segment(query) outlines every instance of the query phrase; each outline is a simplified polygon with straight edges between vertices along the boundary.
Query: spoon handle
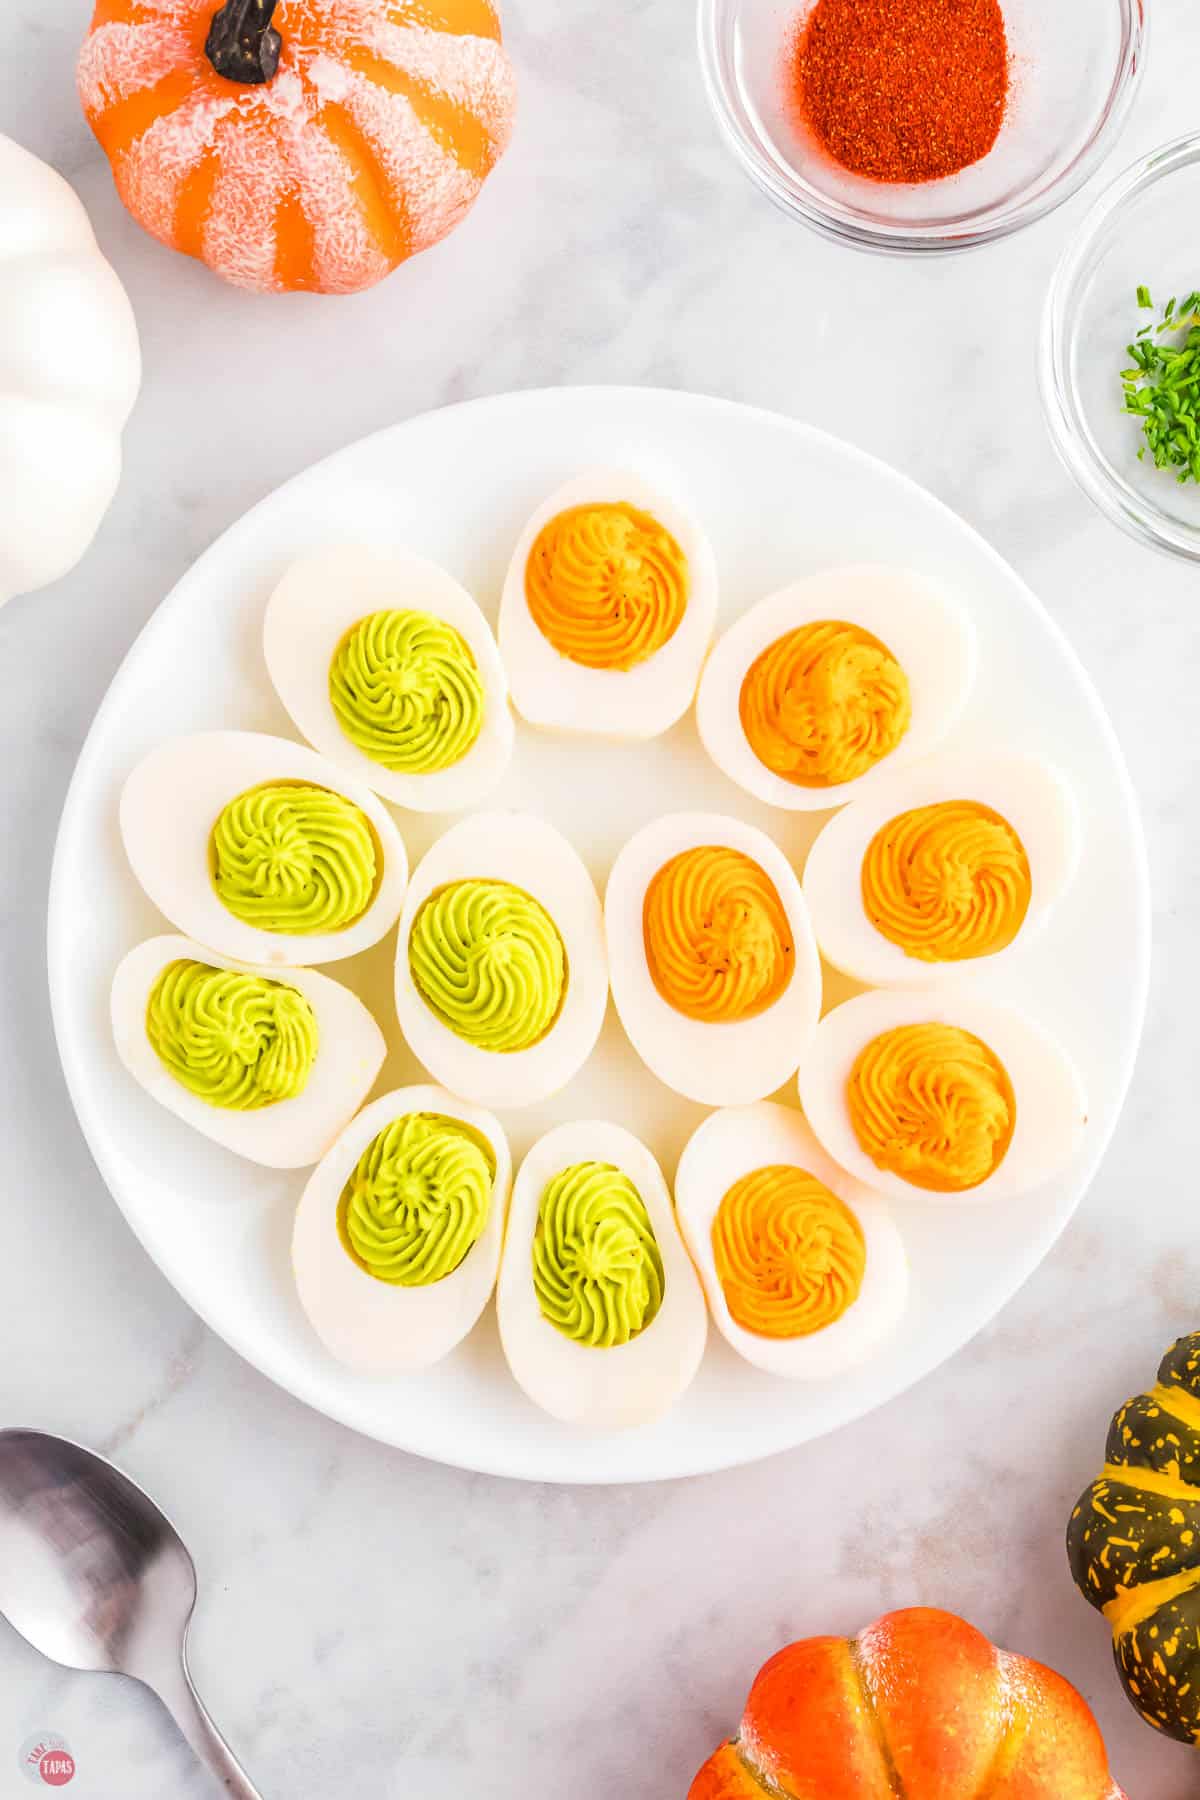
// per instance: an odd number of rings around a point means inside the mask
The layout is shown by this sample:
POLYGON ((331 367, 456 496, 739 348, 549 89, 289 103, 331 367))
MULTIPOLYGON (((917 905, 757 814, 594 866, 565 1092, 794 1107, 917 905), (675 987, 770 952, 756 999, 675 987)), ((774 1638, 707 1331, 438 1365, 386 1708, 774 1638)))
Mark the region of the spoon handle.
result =
POLYGON ((154 1687, 199 1760, 208 1768, 218 1782, 221 1792, 235 1800, 264 1800, 249 1778, 207 1711, 197 1692, 188 1667, 185 1651, 181 1656, 178 1665, 155 1675, 154 1687))

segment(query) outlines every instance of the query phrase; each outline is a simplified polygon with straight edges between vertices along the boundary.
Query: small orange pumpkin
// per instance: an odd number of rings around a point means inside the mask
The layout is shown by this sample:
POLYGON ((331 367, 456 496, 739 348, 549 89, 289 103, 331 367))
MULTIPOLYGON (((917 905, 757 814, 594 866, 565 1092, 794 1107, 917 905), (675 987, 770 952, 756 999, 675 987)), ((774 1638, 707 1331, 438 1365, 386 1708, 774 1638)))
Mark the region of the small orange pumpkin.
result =
POLYGON ((515 85, 492 0, 224 0, 98 0, 77 73, 84 110, 112 165, 120 197, 138 222, 164 242, 201 259, 227 280, 252 289, 348 292, 371 286, 409 256, 443 238, 468 210, 511 134, 515 85))
POLYGON ((719 1749, 695 1778, 688 1800, 920 1800, 1127 1800, 1110 1773, 1100 1731, 1084 1700, 1063 1678, 1029 1659, 1000 1651, 965 1621, 934 1609, 915 1608, 888 1615, 851 1640, 827 1637, 807 1639, 780 1651, 760 1672, 751 1691, 739 1738, 719 1749))

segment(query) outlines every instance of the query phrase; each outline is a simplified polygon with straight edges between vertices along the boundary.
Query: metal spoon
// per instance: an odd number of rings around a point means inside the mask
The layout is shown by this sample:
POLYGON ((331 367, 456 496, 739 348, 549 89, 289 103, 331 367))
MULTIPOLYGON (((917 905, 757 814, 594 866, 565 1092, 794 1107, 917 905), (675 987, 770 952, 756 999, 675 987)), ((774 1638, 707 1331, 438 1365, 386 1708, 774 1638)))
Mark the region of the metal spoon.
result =
POLYGON ((159 1695, 197 1755, 234 1800, 262 1800, 198 1698, 187 1664, 187 1636, 198 1592, 193 1560, 173 1526, 140 1488, 106 1460, 67 1440, 28 1429, 0 1430, 0 1611, 32 1646, 57 1663, 76 1670, 120 1673, 136 1678, 159 1695))

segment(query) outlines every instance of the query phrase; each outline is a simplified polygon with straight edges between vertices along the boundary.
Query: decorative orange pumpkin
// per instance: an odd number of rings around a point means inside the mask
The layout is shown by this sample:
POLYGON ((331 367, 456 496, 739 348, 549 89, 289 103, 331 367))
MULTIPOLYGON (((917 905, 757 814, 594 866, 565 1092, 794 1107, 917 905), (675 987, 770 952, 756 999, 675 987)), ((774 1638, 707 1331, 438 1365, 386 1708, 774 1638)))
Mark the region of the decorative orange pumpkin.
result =
POLYGON ((719 1750, 698 1774, 688 1800, 896 1800, 1082 1800, 1126 1800, 1110 1774, 1099 1728, 1082 1698, 1065 1680, 1033 1661, 998 1650, 962 1619, 928 1608, 887 1615, 853 1640, 823 1636, 791 1645, 765 1665, 752 1689, 738 1739, 719 1750))
POLYGON ((374 284, 410 255, 439 241, 467 212, 511 134, 515 86, 492 0, 224 0, 98 0, 77 79, 84 110, 111 163, 121 199, 145 229, 241 286, 263 290, 355 291, 374 284))

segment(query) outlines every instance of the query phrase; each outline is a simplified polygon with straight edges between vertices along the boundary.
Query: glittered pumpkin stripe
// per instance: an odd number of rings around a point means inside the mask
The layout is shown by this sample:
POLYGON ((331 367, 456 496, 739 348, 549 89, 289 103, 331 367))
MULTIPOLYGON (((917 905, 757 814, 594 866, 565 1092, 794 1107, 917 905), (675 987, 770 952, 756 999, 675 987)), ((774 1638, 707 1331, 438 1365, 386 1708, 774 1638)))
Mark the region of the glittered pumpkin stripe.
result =
MULTIPOLYGON (((188 60, 190 52, 189 40, 184 33, 164 29, 160 24, 144 29, 144 22, 132 18, 107 24, 90 36, 81 53, 77 71, 77 86, 84 108, 105 115, 115 106, 154 87, 188 60)), ((110 121, 103 117, 104 142, 107 148, 110 121)))
POLYGON ((179 185, 174 207, 172 233, 175 242, 182 253, 198 258, 203 254, 204 234, 211 209, 213 194, 219 170, 219 162, 214 145, 209 143, 179 185))
POLYGON ((370 148, 382 174, 386 192, 393 205, 407 210, 412 250, 419 250, 441 239, 470 205, 479 191, 479 181, 442 150, 425 129, 406 97, 389 93, 362 76, 348 71, 345 76, 346 90, 342 106, 370 148))
POLYGON ((216 135, 221 122, 234 103, 195 99, 173 112, 155 120, 116 166, 117 185, 126 203, 151 233, 170 243, 184 185, 207 152, 215 152, 216 135))
POLYGON ((482 38, 450 37, 430 30, 401 27, 376 18, 367 30, 348 42, 363 50, 478 117, 498 153, 508 138, 512 117, 515 81, 510 62, 499 44, 482 38))
MULTIPOLYGON (((413 233, 406 197, 394 194, 378 153, 349 109, 344 104, 329 101, 320 114, 321 131, 342 161, 347 176, 348 210, 357 211, 367 235, 389 265, 412 253, 413 233)), ((326 217, 331 221, 337 217, 337 209, 331 207, 326 217)))
MULTIPOLYGON (((366 271, 374 280, 382 277, 404 250, 394 211, 390 210, 372 171, 370 152, 349 120, 340 130, 331 110, 319 117, 320 130, 292 122, 280 122, 308 225, 313 279, 323 291, 336 292, 346 286, 346 270, 353 270, 356 283, 366 271)), ((286 222, 277 216, 277 227, 286 222)))
POLYGON ((205 258, 215 269, 239 283, 271 284, 276 258, 276 213, 290 176, 285 159, 273 132, 256 115, 230 115, 221 121, 217 134, 219 167, 204 235, 205 258))
POLYGON ((349 49, 345 54, 346 65, 375 85, 405 99, 411 106, 417 118, 443 151, 474 176, 481 178, 488 173, 497 156, 495 141, 485 125, 475 114, 443 92, 406 70, 365 49, 349 49))

